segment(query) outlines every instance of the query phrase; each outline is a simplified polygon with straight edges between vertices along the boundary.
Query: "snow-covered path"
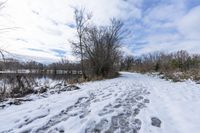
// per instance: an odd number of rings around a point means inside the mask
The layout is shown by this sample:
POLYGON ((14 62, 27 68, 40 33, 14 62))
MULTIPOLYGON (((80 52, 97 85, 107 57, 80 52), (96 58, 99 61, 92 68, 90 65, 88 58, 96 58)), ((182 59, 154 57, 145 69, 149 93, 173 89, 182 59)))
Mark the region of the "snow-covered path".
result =
POLYGON ((36 101, 30 101, 18 106, 11 106, 4 109, 0 109, 0 132, 11 132, 15 133, 28 132, 50 132, 54 133, 58 132, 75 133, 92 133, 105 132, 110 133, 114 132, 149 133, 199 133, 200 129, 199 122, 200 124, 200 86, 192 82, 174 83, 150 76, 140 74, 123 72, 121 77, 114 79, 85 83, 80 86, 80 90, 69 92, 63 92, 59 94, 50 95, 49 97, 35 100, 36 101), (159 127, 152 126, 152 117, 155 117, 161 120, 161 126, 159 127))

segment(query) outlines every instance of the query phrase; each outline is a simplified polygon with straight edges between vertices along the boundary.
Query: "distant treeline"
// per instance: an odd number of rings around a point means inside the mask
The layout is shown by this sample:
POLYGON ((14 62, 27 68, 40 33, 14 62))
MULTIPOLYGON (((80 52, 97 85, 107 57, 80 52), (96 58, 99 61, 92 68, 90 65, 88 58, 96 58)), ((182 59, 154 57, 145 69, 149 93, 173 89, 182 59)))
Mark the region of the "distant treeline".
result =
POLYGON ((22 62, 18 60, 14 59, 9 58, 11 59, 5 59, 4 61, 0 61, 0 71, 11 71, 9 72, 15 71, 21 73, 27 73, 25 72, 31 73, 35 73, 52 74, 75 74, 75 70, 77 74, 80 73, 80 64, 78 63, 74 63, 67 60, 63 59, 61 61, 54 63, 46 65, 46 64, 39 63, 35 61, 32 61, 22 62))
POLYGON ((200 79, 200 54, 190 54, 186 51, 182 50, 177 52, 172 53, 154 52, 155 53, 146 54, 139 57, 128 56, 124 58, 121 62, 121 70, 133 71, 145 73, 146 72, 159 72, 169 76, 169 75, 179 72, 183 74, 180 76, 184 76, 186 78, 190 78, 191 76, 196 79, 200 79))

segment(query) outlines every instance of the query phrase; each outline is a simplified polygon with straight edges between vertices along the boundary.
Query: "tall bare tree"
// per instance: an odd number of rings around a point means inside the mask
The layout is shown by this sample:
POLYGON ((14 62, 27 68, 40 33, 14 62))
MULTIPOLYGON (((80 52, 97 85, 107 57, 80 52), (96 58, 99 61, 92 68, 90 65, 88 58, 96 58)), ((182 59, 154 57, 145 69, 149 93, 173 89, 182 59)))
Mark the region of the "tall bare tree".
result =
POLYGON ((85 12, 85 9, 82 8, 80 9, 75 8, 74 11, 74 16, 76 27, 77 36, 78 40, 77 42, 71 42, 71 43, 73 47, 73 52, 78 55, 80 56, 81 60, 81 65, 82 75, 85 80, 87 78, 84 66, 84 56, 83 41, 83 37, 87 26, 89 21, 90 20, 92 16, 90 12, 90 14, 85 12))
MULTIPOLYGON (((0 53, 1 57, 3 60, 4 63, 5 61, 4 54, 2 49, 0 47, 0 53)), ((4 6, 5 2, 0 2, 0 11, 4 6)), ((0 30, 2 30, 1 28, 0 30)))
POLYGON ((109 73, 113 73, 110 71, 115 71, 114 68, 114 64, 115 66, 120 56, 120 44, 123 37, 123 33, 122 31, 123 23, 120 21, 115 19, 111 19, 111 24, 107 26, 99 26, 101 27, 95 26, 89 27, 86 29, 86 33, 84 35, 83 41, 85 53, 84 55, 89 61, 92 69, 94 74, 98 76, 108 76, 109 73))

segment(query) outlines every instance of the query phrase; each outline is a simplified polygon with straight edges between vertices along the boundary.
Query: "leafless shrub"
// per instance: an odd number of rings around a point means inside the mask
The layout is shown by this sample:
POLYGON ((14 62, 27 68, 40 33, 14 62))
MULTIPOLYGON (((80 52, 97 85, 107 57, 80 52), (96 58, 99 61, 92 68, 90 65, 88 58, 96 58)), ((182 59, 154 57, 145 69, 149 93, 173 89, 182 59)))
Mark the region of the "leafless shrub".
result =
POLYGON ((100 76, 104 77, 108 76, 116 71, 115 69, 119 62, 119 58, 121 53, 119 49, 120 49, 120 44, 123 37, 122 26, 123 28, 123 23, 120 21, 116 19, 111 19, 111 21, 110 25, 106 26, 97 26, 94 24, 90 24, 89 26, 88 21, 90 20, 91 16, 90 14, 86 14, 83 9, 77 10, 79 9, 75 9, 75 19, 77 31, 78 39, 78 41, 72 41, 72 45, 74 53, 78 54, 80 56, 81 60, 81 66, 84 78, 94 76, 100 76), (86 67, 87 69, 87 77, 86 74, 86 67))
POLYGON ((84 44, 85 56, 88 60, 90 65, 90 67, 92 70, 92 74, 96 75, 97 76, 103 76, 103 77, 107 76, 111 73, 115 72, 115 64, 116 66, 118 62, 120 57, 121 52, 120 51, 120 42, 122 38, 122 32, 123 23, 120 21, 112 18, 111 23, 109 26, 103 26, 99 27, 95 26, 89 27, 88 26, 86 34, 84 37, 84 44))
POLYGON ((17 75, 15 79, 14 77, 11 82, 15 83, 13 84, 12 85, 11 91, 10 93, 11 97, 22 97, 28 94, 30 94, 34 92, 34 91, 33 87, 36 86, 34 81, 33 81, 34 79, 26 77, 28 76, 21 75, 17 75))
MULTIPOLYGON (((140 72, 159 72, 165 75, 167 79, 171 79, 174 81, 181 81, 181 79, 189 79, 199 80, 200 75, 199 71, 200 65, 200 55, 194 54, 196 55, 192 55, 187 52, 187 51, 182 50, 173 53, 165 54, 167 53, 158 52, 147 54, 140 57, 131 57, 135 59, 134 60, 131 64, 131 68, 129 70, 140 72)), ((126 70, 129 64, 126 63, 127 58, 126 60, 122 60, 124 61, 120 64, 127 64, 124 66, 122 65, 122 69, 126 70)))

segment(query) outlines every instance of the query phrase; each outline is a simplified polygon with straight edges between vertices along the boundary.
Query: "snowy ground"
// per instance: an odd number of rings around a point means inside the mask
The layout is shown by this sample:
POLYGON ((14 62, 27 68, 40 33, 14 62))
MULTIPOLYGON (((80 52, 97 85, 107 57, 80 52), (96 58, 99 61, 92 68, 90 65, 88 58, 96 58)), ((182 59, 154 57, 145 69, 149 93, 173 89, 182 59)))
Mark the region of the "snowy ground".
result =
POLYGON ((59 94, 52 94, 45 98, 35 99, 34 101, 26 102, 20 105, 13 105, 0 110, 0 132, 11 132, 15 133, 28 132, 37 132, 41 133, 48 132, 54 133, 58 132, 75 133, 82 133, 105 132, 110 133, 114 132, 121 133, 119 132, 142 133, 199 133, 200 129, 200 86, 190 81, 179 83, 175 83, 163 80, 158 78, 140 74, 123 72, 121 77, 114 79, 85 83, 78 86, 82 89, 69 92, 63 92, 59 94), (160 127, 152 126, 152 118, 155 117, 161 121, 160 127))

